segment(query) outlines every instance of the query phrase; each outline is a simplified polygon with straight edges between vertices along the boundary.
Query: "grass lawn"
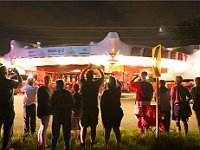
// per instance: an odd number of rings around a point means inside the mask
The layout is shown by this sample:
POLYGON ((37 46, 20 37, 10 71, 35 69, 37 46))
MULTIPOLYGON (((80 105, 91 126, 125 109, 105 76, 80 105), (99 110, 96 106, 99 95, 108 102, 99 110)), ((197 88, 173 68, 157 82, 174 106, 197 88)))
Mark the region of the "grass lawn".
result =
MULTIPOLYGON (((190 131, 187 137, 185 137, 183 133, 180 137, 173 131, 168 134, 161 133, 158 139, 155 137, 155 133, 147 133, 143 134, 139 133, 136 129, 132 130, 122 130, 121 150, 199 150, 200 148, 200 138, 199 134, 196 130, 190 131)), ((14 131, 14 133, 12 141, 12 145, 15 149, 24 150, 36 150, 37 148, 37 135, 31 135, 24 137, 22 132, 20 131, 14 131)), ((96 150, 100 150, 105 149, 104 146, 104 134, 102 130, 98 130, 97 135, 96 143, 94 147, 92 149, 96 150)), ((116 143, 115 140, 113 132, 111 135, 109 146, 110 147, 106 149, 112 150, 117 149, 116 143)), ((73 138, 73 132, 72 135, 72 148, 73 150, 77 150, 81 149, 79 143, 75 140, 73 138)), ((62 150, 63 149, 63 145, 62 134, 61 135, 58 142, 57 148, 58 150, 62 150)), ((51 134, 50 130, 47 135, 47 143, 50 144, 51 134)), ((89 146, 89 137, 87 137, 87 145, 86 150, 91 149, 89 146)))

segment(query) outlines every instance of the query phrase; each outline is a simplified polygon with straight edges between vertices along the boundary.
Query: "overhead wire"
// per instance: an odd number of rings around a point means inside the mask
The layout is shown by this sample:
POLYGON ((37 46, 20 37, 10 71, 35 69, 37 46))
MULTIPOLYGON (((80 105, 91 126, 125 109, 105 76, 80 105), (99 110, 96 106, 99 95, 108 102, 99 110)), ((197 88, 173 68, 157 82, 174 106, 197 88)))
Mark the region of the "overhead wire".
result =
MULTIPOLYGON (((87 36, 70 36, 46 35, 29 35, 33 33, 20 34, 20 35, 16 33, 14 34, 5 33, 5 28, 6 29, 8 29, 8 27, 17 29, 17 32, 28 31, 33 30, 31 31, 37 30, 48 31, 49 33, 54 32, 57 30, 61 32, 67 31, 68 32, 76 32, 84 34, 84 32, 92 32, 92 34, 97 33, 108 32, 112 30, 123 33, 129 32, 129 34, 135 32, 155 32, 155 34, 148 36, 120 36, 121 39, 133 39, 137 41, 142 41, 140 40, 147 41, 152 41, 158 38, 160 39, 158 40, 164 40, 168 42, 171 41, 187 41, 196 40, 195 38, 191 38, 179 39, 170 39, 173 38, 168 35, 169 36, 163 37, 165 36, 160 37, 158 36, 158 32, 159 26, 154 26, 146 27, 148 26, 138 27, 134 27, 126 26, 120 27, 116 26, 102 27, 97 26, 85 27, 74 27, 54 26, 40 26, 30 25, 32 26, 26 25, 4 25, 0 24, 0 30, 4 31, 3 34, 1 31, 0 36, 0 39, 2 39, 19 38, 20 40, 24 39, 26 40, 24 41, 29 40, 35 41, 33 40, 37 38, 38 40, 43 39, 47 39, 44 41, 48 42, 49 41, 53 41, 53 39, 58 39, 62 40, 69 39, 97 39, 102 38, 102 36, 93 36, 95 35, 87 36)), ((179 28, 187 28, 187 30, 193 30, 187 26, 164 26, 166 30, 168 33, 172 33, 174 29, 179 28)), ((14 30, 16 29, 11 29, 14 30)))

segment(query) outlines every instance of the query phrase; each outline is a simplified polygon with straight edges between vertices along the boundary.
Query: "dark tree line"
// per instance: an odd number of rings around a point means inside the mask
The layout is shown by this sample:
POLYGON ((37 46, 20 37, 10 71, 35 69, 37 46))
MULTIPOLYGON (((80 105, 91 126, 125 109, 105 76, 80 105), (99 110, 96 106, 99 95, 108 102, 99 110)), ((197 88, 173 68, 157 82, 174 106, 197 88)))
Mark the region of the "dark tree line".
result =
POLYGON ((187 19, 182 22, 178 23, 177 28, 175 30, 175 36, 176 40, 178 40, 182 46, 189 45, 199 45, 200 43, 200 16, 197 17, 192 19, 187 19))

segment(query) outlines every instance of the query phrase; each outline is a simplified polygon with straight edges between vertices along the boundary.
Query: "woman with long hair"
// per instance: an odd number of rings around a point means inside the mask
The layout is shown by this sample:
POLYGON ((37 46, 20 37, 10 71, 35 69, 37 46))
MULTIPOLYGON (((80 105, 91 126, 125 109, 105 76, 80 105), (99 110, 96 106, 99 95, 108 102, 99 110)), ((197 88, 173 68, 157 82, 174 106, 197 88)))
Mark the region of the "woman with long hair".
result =
POLYGON ((49 146, 46 143, 46 138, 47 130, 49 125, 50 115, 49 105, 52 94, 52 89, 51 91, 50 84, 51 80, 50 76, 47 76, 47 74, 44 78, 44 85, 39 88, 37 94, 38 101, 37 111, 37 115, 40 120, 40 127, 38 131, 38 146, 42 148, 45 148, 49 146))

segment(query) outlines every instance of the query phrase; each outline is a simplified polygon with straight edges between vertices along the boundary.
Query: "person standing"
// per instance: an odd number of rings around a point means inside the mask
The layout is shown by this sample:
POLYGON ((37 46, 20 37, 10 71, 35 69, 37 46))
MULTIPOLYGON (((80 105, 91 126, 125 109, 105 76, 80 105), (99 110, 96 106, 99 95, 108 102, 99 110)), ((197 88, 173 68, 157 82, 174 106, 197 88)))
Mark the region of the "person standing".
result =
POLYGON ((13 124, 15 115, 14 108, 14 88, 18 88, 21 84, 22 85, 23 80, 21 76, 16 68, 12 69, 13 72, 17 75, 18 81, 18 82, 13 80, 7 79, 7 73, 8 75, 7 69, 5 66, 1 65, 0 68, 0 107, 0 126, 4 125, 3 126, 3 135, 2 150, 8 150, 10 147, 12 134, 13 132, 13 124))
POLYGON ((24 93, 23 105, 24 115, 24 133, 29 133, 31 130, 31 133, 34 133, 36 129, 36 102, 38 86, 34 86, 34 78, 28 78, 27 81, 27 85, 22 88, 22 92, 24 93))
MULTIPOLYGON (((1 136, 2 124, 0 124, 0 143, 1 141, 1 136)), ((0 63, 0 67, 4 66, 2 65, 4 64, 0 63)))
POLYGON ((121 84, 117 86, 116 80, 115 78, 111 76, 110 78, 109 76, 108 89, 104 91, 102 95, 100 104, 101 108, 101 112, 102 120, 105 131, 105 144, 107 147, 110 137, 110 133, 113 128, 114 131, 118 146, 120 145, 121 137, 120 129, 119 129, 121 121, 123 117, 123 111, 121 107, 120 96, 121 98, 121 84))
POLYGON ((87 132, 87 128, 90 127, 91 131, 91 147, 92 145, 93 147, 96 136, 96 127, 98 123, 98 115, 99 111, 98 106, 98 95, 99 89, 102 84, 104 80, 104 74, 99 67, 96 67, 99 72, 101 76, 100 78, 95 80, 94 77, 94 71, 91 69, 93 65, 89 64, 88 67, 83 70, 80 76, 81 90, 82 99, 81 108, 81 146, 84 147, 85 147, 85 141, 87 132), (86 74, 86 78, 84 77, 86 74))
POLYGON ((75 132, 75 138, 78 139, 79 139, 80 122, 81 108, 81 95, 79 91, 79 84, 77 83, 76 82, 73 86, 74 93, 73 94, 73 100, 72 115, 72 128, 75 132))
POLYGON ((45 76, 44 79, 44 85, 39 88, 37 94, 37 104, 38 102, 37 111, 37 115, 40 120, 40 127, 38 131, 38 146, 44 147, 42 148, 48 147, 46 143, 46 136, 49 123, 50 118, 50 114, 49 105, 52 94, 52 90, 51 90, 49 85, 50 85, 51 80, 50 76, 45 76))
POLYGON ((52 116, 53 114, 52 129, 51 150, 55 150, 59 136, 60 132, 60 127, 62 124, 63 133, 63 137, 65 146, 64 148, 65 150, 69 150, 70 148, 70 141, 71 123, 71 118, 72 102, 73 104, 71 93, 67 90, 64 89, 64 81, 62 80, 57 80, 56 83, 56 91, 53 92, 52 97, 50 101, 50 109, 52 116))
POLYGON ((199 130, 199 134, 200 132, 200 77, 196 77, 195 80, 195 84, 196 86, 191 89, 191 95, 194 102, 193 107, 193 109, 195 113, 197 121, 198 128, 199 130))
POLYGON ((160 110, 160 114, 162 118, 162 121, 164 126, 164 130, 167 132, 169 132, 170 126, 171 111, 170 98, 170 90, 165 86, 166 82, 164 80, 160 80, 159 95, 160 110))
POLYGON ((172 105, 172 119, 176 121, 176 123, 177 133, 181 134, 181 129, 180 120, 182 120, 184 125, 185 135, 189 134, 188 133, 188 120, 191 115, 191 110, 189 104, 189 100, 191 99, 191 95, 188 89, 181 85, 181 84, 183 80, 182 76, 176 76, 175 81, 176 85, 173 87, 172 87, 170 92, 172 105))
POLYGON ((153 96, 153 88, 152 84, 146 81, 148 74, 146 71, 143 71, 141 74, 141 81, 135 82, 135 81, 139 76, 140 75, 136 75, 130 82, 131 87, 132 87, 136 89, 136 93, 135 108, 135 114, 138 120, 138 127, 142 133, 143 131, 144 133, 144 128, 141 123, 141 119, 145 116, 146 110, 146 105, 150 105, 151 100, 153 96))

